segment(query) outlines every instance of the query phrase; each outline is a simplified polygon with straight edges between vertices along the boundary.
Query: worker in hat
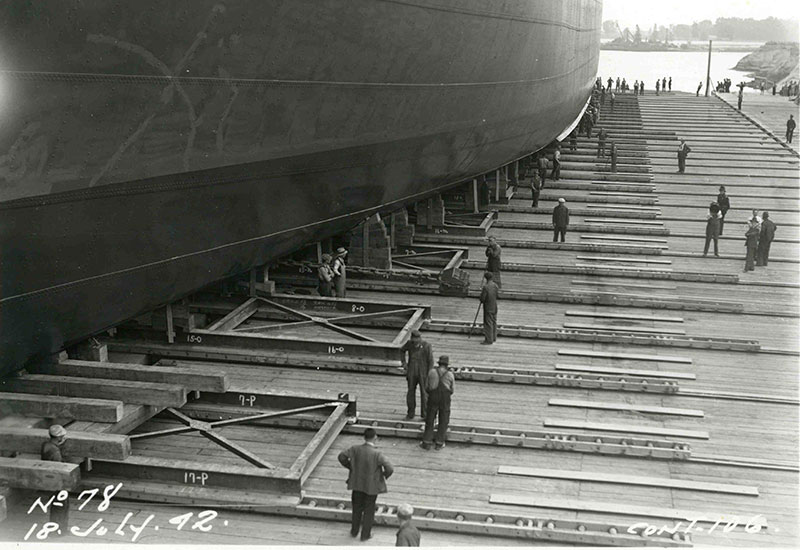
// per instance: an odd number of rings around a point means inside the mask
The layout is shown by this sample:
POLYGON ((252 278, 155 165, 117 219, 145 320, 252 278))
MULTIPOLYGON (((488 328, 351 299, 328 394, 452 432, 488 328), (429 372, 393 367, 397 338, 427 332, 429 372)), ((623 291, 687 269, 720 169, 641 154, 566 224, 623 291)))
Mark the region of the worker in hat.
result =
POLYGON ((497 305, 499 292, 499 287, 494 281, 494 275, 489 271, 484 274, 484 283, 481 289, 480 301, 483 307, 483 324, 485 340, 481 343, 487 345, 495 343, 497 336, 497 313, 498 309, 497 305))
POLYGON ((501 286, 501 277, 500 273, 501 267, 501 253, 502 251, 494 236, 488 236, 488 244, 485 251, 485 254, 487 258, 486 271, 493 273, 495 283, 496 283, 499 289, 501 286))
POLYGON ((553 242, 557 242, 560 234, 560 241, 565 243, 565 237, 568 225, 569 225, 569 209, 566 207, 564 198, 558 198, 558 204, 553 211, 552 221, 554 230, 553 242))
POLYGON ((438 365, 429 371, 427 379, 428 404, 424 435, 420 446, 427 451, 434 441, 434 425, 438 415, 438 427, 435 439, 435 450, 441 450, 446 445, 446 435, 449 423, 451 404, 451 397, 454 391, 454 375, 449 369, 449 357, 445 355, 439 357, 438 365))
POLYGON ((333 278, 333 282, 335 289, 335 296, 341 298, 346 298, 346 268, 345 259, 348 251, 343 247, 339 247, 334 256, 332 264, 333 278))
POLYGON ((321 297, 333 297, 333 271, 331 265, 332 256, 326 253, 321 255, 322 262, 318 269, 318 291, 321 297))
MULTIPOLYGON (((67 437, 67 431, 63 426, 55 424, 48 428, 50 439, 42 444, 40 455, 41 461, 67 462, 63 450, 67 437)), ((58 498, 59 491, 55 494, 50 507, 50 522, 57 523, 60 529, 60 535, 68 534, 69 524, 68 518, 69 514, 69 498, 61 499, 58 498)))
POLYGON ((405 343, 401 349, 403 364, 406 370, 407 386, 407 420, 413 419, 416 408, 416 387, 419 386, 420 394, 420 415, 423 420, 426 416, 427 404, 427 392, 426 385, 428 373, 434 366, 432 346, 422 339, 420 331, 413 329, 410 340, 405 343))
POLYGON ((414 509, 411 505, 404 503, 398 506, 397 511, 397 515, 399 524, 399 528, 396 534, 396 547, 419 547, 421 539, 419 530, 414 526, 412 521, 413 517, 414 509))

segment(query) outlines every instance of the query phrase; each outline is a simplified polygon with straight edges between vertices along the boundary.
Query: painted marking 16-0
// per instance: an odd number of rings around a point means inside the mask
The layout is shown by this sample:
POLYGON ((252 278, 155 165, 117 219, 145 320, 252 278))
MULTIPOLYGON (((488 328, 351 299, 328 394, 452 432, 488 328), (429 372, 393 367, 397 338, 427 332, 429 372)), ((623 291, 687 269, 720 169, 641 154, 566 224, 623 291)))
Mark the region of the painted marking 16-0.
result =
POLYGON ((207 472, 190 472, 186 471, 188 472, 184 472, 184 483, 191 484, 197 484, 204 485, 208 479, 209 475, 207 472))
POLYGON ((339 346, 332 345, 328 346, 328 353, 331 354, 343 353, 346 349, 342 346, 339 346))

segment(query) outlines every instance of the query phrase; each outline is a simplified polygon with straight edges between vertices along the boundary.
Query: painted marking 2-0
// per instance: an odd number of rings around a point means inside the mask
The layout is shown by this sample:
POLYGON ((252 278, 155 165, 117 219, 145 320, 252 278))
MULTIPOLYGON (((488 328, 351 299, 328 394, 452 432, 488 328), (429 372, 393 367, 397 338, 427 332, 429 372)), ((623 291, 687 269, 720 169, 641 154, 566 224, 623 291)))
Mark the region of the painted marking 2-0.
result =
POLYGON ((209 476, 208 472, 201 472, 197 473, 193 472, 184 472, 184 483, 187 483, 205 485, 206 482, 209 476))
POLYGON ((342 346, 335 346, 331 345, 333 346, 328 346, 328 353, 331 354, 343 353, 344 351, 344 347, 342 346))
POLYGON ((365 306, 357 305, 352 305, 351 311, 354 312, 363 313, 365 310, 365 306))
POLYGON ((202 337, 198 335, 188 334, 187 337, 187 342, 192 343, 202 343, 202 337))

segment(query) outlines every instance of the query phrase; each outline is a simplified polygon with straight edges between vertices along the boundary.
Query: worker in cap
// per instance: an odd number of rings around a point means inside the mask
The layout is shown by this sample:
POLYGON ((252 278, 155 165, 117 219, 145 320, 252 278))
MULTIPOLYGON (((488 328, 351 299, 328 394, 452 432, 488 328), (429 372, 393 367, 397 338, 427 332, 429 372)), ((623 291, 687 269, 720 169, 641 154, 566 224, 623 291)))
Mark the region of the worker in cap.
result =
POLYGON ((498 287, 498 289, 501 285, 501 255, 502 251, 494 236, 488 236, 488 244, 485 251, 485 254, 487 258, 486 271, 493 273, 494 280, 498 287))
POLYGON ((336 297, 341 298, 346 298, 346 267, 345 258, 347 254, 347 250, 343 247, 339 247, 334 256, 332 264, 333 277, 333 281, 336 297))
POLYGON ((435 447, 437 451, 445 447, 451 407, 451 397, 454 391, 454 375, 449 369, 449 357, 445 355, 439 357, 438 365, 429 371, 427 380, 428 404, 424 435, 420 446, 427 451, 434 441, 434 424, 438 418, 438 427, 435 438, 435 447))
POLYGON ((485 338, 482 344, 487 345, 493 344, 497 338, 497 315, 498 307, 499 287, 494 281, 494 274, 487 271, 484 275, 484 283, 481 289, 480 299, 483 309, 483 326, 485 338))
POLYGON ((331 265, 332 256, 326 253, 321 255, 322 262, 318 268, 318 291, 321 297, 333 297, 333 271, 331 265))
POLYGON ((412 520, 414 511, 413 507, 407 503, 403 503, 397 507, 397 515, 399 523, 399 528, 396 534, 396 547, 419 547, 421 539, 419 530, 412 524, 412 520))
POLYGON ((412 330, 410 339, 401 348, 402 359, 407 379, 407 411, 406 420, 413 420, 416 409, 416 389, 419 385, 420 397, 420 417, 425 419, 427 407, 427 389, 426 385, 428 373, 434 366, 432 347, 429 343, 423 340, 419 330, 412 330))
POLYGON ((569 209, 566 207, 564 198, 558 198, 558 204, 553 211, 552 222, 554 231, 553 242, 558 242, 559 235, 561 243, 565 242, 566 231, 569 224, 569 209))
MULTIPOLYGON (((67 430, 61 425, 55 424, 49 427, 49 440, 43 443, 41 448, 40 457, 41 461, 68 462, 63 452, 63 448, 67 438, 67 430)), ((50 521, 59 525, 60 532, 54 534, 63 535, 68 534, 69 524, 69 497, 67 492, 59 491, 55 493, 50 506, 50 521)))

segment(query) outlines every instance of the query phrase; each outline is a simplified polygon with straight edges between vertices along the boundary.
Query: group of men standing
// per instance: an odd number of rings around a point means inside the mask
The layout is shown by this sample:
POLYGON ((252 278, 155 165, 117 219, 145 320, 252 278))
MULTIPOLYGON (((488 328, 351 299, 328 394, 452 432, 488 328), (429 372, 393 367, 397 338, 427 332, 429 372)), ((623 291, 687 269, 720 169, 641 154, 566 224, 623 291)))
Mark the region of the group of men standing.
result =
POLYGON ((322 262, 318 268, 318 291, 321 297, 337 297, 342 298, 346 297, 346 262, 347 250, 340 246, 333 255, 325 253, 321 257, 322 262))
POLYGON ((776 224, 769 219, 769 213, 764 211, 760 217, 754 209, 751 216, 748 220, 745 232, 745 239, 746 255, 744 272, 753 271, 755 266, 767 266, 769 257, 770 248, 777 228, 776 224))

